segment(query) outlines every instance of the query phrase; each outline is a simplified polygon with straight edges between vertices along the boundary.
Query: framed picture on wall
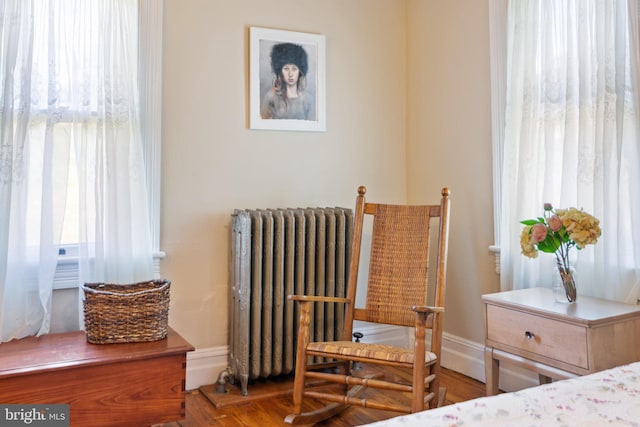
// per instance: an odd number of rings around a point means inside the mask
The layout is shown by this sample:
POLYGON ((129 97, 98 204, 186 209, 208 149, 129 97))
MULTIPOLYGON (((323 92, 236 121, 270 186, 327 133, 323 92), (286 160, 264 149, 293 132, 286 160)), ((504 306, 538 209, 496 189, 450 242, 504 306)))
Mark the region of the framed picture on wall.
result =
POLYGON ((325 92, 325 37, 321 35, 255 27, 250 27, 250 129, 303 131, 326 131, 325 92))

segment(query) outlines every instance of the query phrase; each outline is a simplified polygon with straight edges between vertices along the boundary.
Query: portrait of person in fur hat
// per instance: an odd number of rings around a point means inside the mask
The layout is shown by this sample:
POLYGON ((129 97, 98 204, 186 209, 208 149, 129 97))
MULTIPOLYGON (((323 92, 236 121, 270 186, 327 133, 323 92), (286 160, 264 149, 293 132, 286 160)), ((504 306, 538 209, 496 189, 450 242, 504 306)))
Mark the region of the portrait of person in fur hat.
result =
POLYGON ((314 120, 315 120, 314 97, 307 90, 307 77, 309 69, 308 56, 305 48, 297 43, 275 43, 270 50, 270 69, 273 73, 272 87, 265 93, 261 102, 260 116, 264 119, 314 120))

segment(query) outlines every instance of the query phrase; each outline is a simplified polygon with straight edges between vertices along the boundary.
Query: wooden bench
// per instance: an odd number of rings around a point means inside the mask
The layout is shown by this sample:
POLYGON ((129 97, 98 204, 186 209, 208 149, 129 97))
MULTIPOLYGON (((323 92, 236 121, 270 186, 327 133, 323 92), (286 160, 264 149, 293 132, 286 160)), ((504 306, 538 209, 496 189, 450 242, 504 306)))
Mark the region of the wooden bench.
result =
POLYGON ((173 330, 169 329, 167 339, 153 342, 117 344, 87 344, 85 332, 80 331, 31 337, 0 344, 0 404, 70 404, 70 426, 145 426, 179 420, 185 418, 185 389, 186 353, 195 349, 173 330))

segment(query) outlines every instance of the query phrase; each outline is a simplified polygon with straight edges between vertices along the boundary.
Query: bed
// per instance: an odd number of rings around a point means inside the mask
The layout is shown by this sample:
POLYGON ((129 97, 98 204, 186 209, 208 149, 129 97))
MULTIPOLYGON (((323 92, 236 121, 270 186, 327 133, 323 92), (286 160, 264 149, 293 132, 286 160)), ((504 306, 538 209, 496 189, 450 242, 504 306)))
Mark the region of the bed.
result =
POLYGON ((563 426, 590 427, 613 426, 640 426, 640 361, 585 376, 559 381, 530 388, 515 392, 480 398, 409 415, 405 415, 366 425, 370 427, 450 427, 489 426, 493 427, 510 426, 524 427, 535 426, 563 426))

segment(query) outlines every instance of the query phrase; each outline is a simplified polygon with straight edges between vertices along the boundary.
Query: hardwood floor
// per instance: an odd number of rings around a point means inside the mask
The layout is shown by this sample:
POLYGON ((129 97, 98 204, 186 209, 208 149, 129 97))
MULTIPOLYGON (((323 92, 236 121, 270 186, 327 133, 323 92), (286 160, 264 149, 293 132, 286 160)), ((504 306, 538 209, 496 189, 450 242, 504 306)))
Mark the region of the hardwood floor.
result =
MULTIPOLYGON (((248 401, 239 398, 238 402, 222 408, 216 408, 201 390, 187 391, 186 400, 186 418, 178 422, 165 424, 157 427, 188 427, 211 426, 233 427, 248 426, 264 427, 277 426, 284 426, 283 418, 291 412, 291 397, 289 393, 272 394, 266 393, 265 397, 248 401)), ((447 388, 445 405, 484 396, 485 392, 484 383, 478 381, 453 371, 442 368, 441 385, 447 388)), ((390 418, 401 414, 394 412, 382 411, 356 407, 352 407, 332 419, 315 425, 321 427, 350 427, 390 418)), ((382 397, 392 400, 397 399, 398 394, 370 389, 365 392, 365 397, 382 397)), ((384 371, 385 376, 390 375, 408 378, 409 374, 398 369, 384 371)), ((310 410, 321 406, 321 402, 305 400, 305 404, 310 410)), ((398 398, 409 400, 405 395, 398 398)), ((250 385, 249 393, 253 393, 250 385)))

